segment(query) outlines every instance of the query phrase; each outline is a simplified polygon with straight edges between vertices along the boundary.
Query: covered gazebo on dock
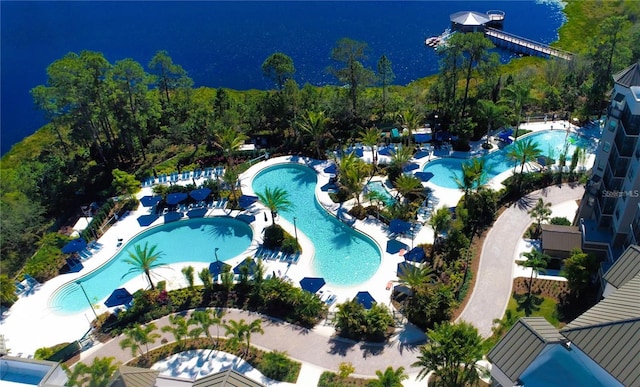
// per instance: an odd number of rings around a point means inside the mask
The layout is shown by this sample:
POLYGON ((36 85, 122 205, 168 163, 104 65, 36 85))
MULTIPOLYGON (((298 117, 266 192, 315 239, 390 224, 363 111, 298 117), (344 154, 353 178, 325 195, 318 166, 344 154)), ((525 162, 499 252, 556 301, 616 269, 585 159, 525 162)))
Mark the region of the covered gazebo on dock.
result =
POLYGON ((468 32, 484 32, 485 27, 490 21, 489 15, 473 11, 460 11, 450 15, 451 27, 451 31, 468 32))

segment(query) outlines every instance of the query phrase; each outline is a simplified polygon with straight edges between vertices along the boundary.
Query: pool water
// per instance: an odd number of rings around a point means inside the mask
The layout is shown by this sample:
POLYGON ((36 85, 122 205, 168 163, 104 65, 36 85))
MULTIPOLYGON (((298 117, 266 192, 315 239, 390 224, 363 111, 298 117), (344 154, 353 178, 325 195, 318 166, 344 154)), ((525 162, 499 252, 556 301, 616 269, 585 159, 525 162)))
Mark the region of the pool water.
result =
POLYGON ((387 190, 382 182, 378 181, 373 181, 366 184, 365 191, 366 194, 367 190, 377 192, 382 195, 385 199, 384 198, 385 205, 389 207, 396 203, 396 198, 387 190))
POLYGON ((317 178, 315 171, 305 166, 292 164, 286 164, 270 167, 262 171, 254 178, 252 185, 254 192, 263 192, 266 187, 274 188, 278 187, 287 191, 294 206, 289 212, 282 212, 278 214, 290 222, 296 217, 296 225, 299 231, 303 232, 313 243, 315 248, 315 256, 313 260, 314 276, 324 277, 326 282, 333 285, 342 286, 354 285, 364 282, 373 276, 379 267, 381 260, 381 252, 376 243, 370 238, 346 225, 327 213, 316 200, 315 193, 317 178))
MULTIPOLYGON (((542 155, 557 159, 562 152, 565 145, 565 139, 568 146, 567 159, 567 163, 570 163, 571 157, 577 146, 587 149, 591 149, 593 145, 592 140, 572 133, 567 137, 567 132, 563 130, 550 130, 548 131, 541 131, 530 134, 522 138, 531 138, 538 146, 542 152, 542 155)), ((441 187, 458 189, 453 176, 461 176, 462 164, 468 161, 468 159, 448 158, 443 158, 427 163, 423 169, 424 172, 430 172, 434 174, 430 182, 441 187)), ((486 180, 489 181, 507 170, 512 169, 516 166, 516 162, 507 156, 513 145, 511 144, 502 149, 490 153, 482 157, 485 161, 486 180)))
MULTIPOLYGON (((134 252, 134 245, 139 244, 143 247, 146 242, 150 246, 157 245, 156 250, 163 254, 156 262, 167 264, 186 262, 213 262, 215 258, 214 248, 219 247, 217 259, 224 261, 240 255, 248 248, 252 240, 253 233, 249 225, 239 220, 225 217, 215 217, 184 220, 154 227, 136 236, 130 241, 110 260, 106 264, 78 279, 91 301, 97 303, 109 296, 111 292, 133 278, 144 274, 132 273, 122 278, 133 266, 123 261, 129 257, 129 252, 134 252)), ((54 293, 50 301, 50 307, 62 314, 76 313, 89 308, 87 300, 78 284, 73 282, 63 286, 54 293)), ((163 279, 152 276, 154 284, 163 279)))

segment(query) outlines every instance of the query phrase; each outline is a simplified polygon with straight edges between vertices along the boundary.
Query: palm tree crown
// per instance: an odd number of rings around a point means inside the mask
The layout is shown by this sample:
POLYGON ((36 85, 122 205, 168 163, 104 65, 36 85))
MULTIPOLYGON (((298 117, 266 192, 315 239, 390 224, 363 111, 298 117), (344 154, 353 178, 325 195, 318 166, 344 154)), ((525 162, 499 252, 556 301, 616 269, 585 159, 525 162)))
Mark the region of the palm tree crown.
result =
POLYGON ((162 252, 156 251, 157 245, 148 246, 148 242, 146 242, 143 249, 139 244, 134 245, 134 252, 129 252, 129 257, 124 259, 124 262, 134 266, 129 271, 122 276, 123 277, 131 273, 141 272, 145 274, 150 284, 151 289, 156 289, 151 278, 151 270, 164 266, 166 265, 156 261, 162 256, 162 252))
POLYGON ((293 208, 293 203, 289 199, 289 195, 287 191, 281 188, 277 187, 275 188, 265 187, 265 191, 256 193, 260 201, 270 210, 272 217, 272 225, 275 225, 275 217, 279 211, 288 211, 293 208))

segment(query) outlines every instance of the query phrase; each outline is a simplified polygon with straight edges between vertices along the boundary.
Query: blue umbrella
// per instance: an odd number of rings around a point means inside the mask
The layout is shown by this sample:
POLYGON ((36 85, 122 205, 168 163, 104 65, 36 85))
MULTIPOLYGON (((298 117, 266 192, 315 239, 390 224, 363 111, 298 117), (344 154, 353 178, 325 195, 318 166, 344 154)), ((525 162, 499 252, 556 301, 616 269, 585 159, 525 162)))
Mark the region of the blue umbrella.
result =
POLYGON ((203 218, 208 210, 207 208, 194 208, 196 209, 192 209, 187 212, 187 216, 190 218, 203 218))
POLYGON ((423 262, 426 257, 426 255, 423 248, 419 246, 417 246, 405 254, 404 257, 406 261, 419 262, 423 262))
POLYGON ((78 238, 73 240, 72 240, 62 247, 62 252, 66 254, 69 254, 77 252, 84 250, 87 246, 87 242, 82 238, 78 238))
POLYGON ((164 224, 169 223, 180 219, 185 215, 181 212, 169 212, 164 215, 164 224))
POLYGON ((403 168, 403 172, 409 172, 415 170, 419 168, 419 165, 416 163, 410 163, 404 167, 403 168))
POLYGON ((151 225, 155 220, 159 218, 159 215, 155 214, 149 214, 147 215, 143 215, 137 218, 138 223, 141 227, 145 227, 151 225))
POLYGON ((253 275, 255 272, 257 266, 256 262, 252 259, 245 259, 240 263, 233 268, 233 272, 236 274, 241 274, 243 269, 243 267, 247 267, 249 275, 253 275))
POLYGON ((113 307, 130 303, 133 299, 133 296, 124 288, 115 289, 105 302, 104 305, 108 307, 113 307))
POLYGON ((415 172, 414 175, 415 176, 421 180, 422 182, 426 182, 430 180, 430 179, 434 177, 434 174, 431 172, 415 172))
POLYGON ((397 264, 397 275, 400 276, 412 270, 415 270, 416 267, 412 264, 406 261, 404 261, 397 264))
POLYGON ((337 172, 337 168, 336 164, 332 163, 330 165, 323 169, 325 170, 322 170, 326 173, 331 174, 336 174, 337 172))
POLYGON ((301 280, 300 281, 300 285, 302 289, 307 291, 311 293, 315 293, 321 289, 325 284, 326 283, 324 279, 325 278, 311 277, 305 277, 301 280))
POLYGON ((432 138, 431 134, 414 134, 414 138, 416 143, 424 143, 429 142, 432 138))
POLYGON ((189 194, 194 200, 198 201, 202 201, 204 200, 210 195, 211 191, 210 189, 205 187, 200 189, 192 190, 189 194))
POLYGON ((389 230, 393 233, 403 233, 411 229, 411 224, 407 222, 403 221, 399 219, 392 219, 390 223, 389 230))
POLYGON ((158 203, 161 199, 161 196, 155 196, 145 195, 147 196, 143 196, 140 200, 141 204, 145 207, 152 207, 158 203))
POLYGON ((186 199, 189 196, 185 193, 179 192, 177 193, 172 193, 167 195, 167 199, 166 200, 168 205, 174 205, 179 203, 186 199))
POLYGON ((209 271, 213 277, 220 275, 220 274, 228 271, 231 269, 231 265, 225 263, 221 261, 214 261, 216 262, 212 262, 209 266, 209 271))
POLYGON ((394 254, 400 252, 400 250, 404 249, 408 249, 407 245, 399 241, 393 239, 389 239, 387 243, 386 250, 387 253, 394 254))
POLYGON ((254 215, 248 214, 240 214, 236 216, 236 219, 244 221, 246 223, 252 223, 256 219, 254 215))
POLYGON ((371 309, 371 308, 376 301, 371 295, 368 291, 362 291, 357 293, 355 298, 356 302, 357 302, 364 306, 365 309, 371 309))
POLYGON ((258 200, 258 196, 247 195, 243 195, 238 199, 238 203, 240 207, 247 208, 258 200))

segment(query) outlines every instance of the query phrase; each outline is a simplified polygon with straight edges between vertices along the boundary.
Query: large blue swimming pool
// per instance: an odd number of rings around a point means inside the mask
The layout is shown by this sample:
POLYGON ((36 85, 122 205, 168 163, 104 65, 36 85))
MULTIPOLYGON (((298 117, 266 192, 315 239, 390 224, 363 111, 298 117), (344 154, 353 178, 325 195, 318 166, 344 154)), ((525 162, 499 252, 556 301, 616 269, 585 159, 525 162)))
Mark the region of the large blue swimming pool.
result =
POLYGON ((317 276, 324 277, 327 282, 333 285, 344 286, 356 285, 369 279, 377 270, 381 261, 381 252, 376 243, 370 238, 346 225, 327 213, 316 200, 315 193, 317 178, 315 171, 305 166, 292 164, 284 164, 267 168, 258 174, 252 182, 254 192, 263 192, 266 186, 273 188, 278 187, 286 190, 289 194, 289 198, 296 206, 289 212, 278 214, 292 223, 295 216, 297 228, 301 231, 313 242, 315 249, 315 256, 313 262, 313 268, 317 276))
MULTIPOLYGON (((136 236, 130 241, 107 263, 79 279, 89 298, 93 303, 97 303, 109 296, 114 289, 118 288, 138 274, 131 274, 122 278, 132 266, 123 261, 128 257, 129 251, 134 251, 133 245, 139 244, 143 246, 148 242, 150 246, 157 244, 157 251, 164 253, 158 262, 166 264, 185 262, 212 262, 215 258, 214 248, 219 247, 218 258, 224 261, 239 255, 247 249, 252 241, 253 233, 249 225, 244 222, 231 218, 221 217, 192 219, 161 225, 150 229, 136 236)), ((87 300, 82 293, 80 286, 74 282, 61 287, 53 294, 49 306, 59 313, 76 313, 89 308, 87 300)), ((162 278, 155 277, 156 282, 162 278)))
MULTIPOLYGON (((565 145, 568 144, 568 159, 569 161, 576 147, 582 147, 586 149, 590 149, 592 145, 592 140, 572 133, 567 137, 567 132, 563 130, 549 130, 531 133, 525 138, 531 138, 538 146, 542 150, 543 155, 548 156, 557 160, 565 145)), ((462 164, 468 160, 464 159, 452 158, 441 158, 433 161, 425 165, 423 171, 433 173, 433 177, 429 181, 434 184, 446 188, 458 188, 452 176, 461 176, 462 164)), ((506 171, 515 167, 515 162, 507 156, 510 150, 513 145, 509 145, 504 148, 490 153, 482 157, 485 161, 486 178, 489 180, 506 171)))

